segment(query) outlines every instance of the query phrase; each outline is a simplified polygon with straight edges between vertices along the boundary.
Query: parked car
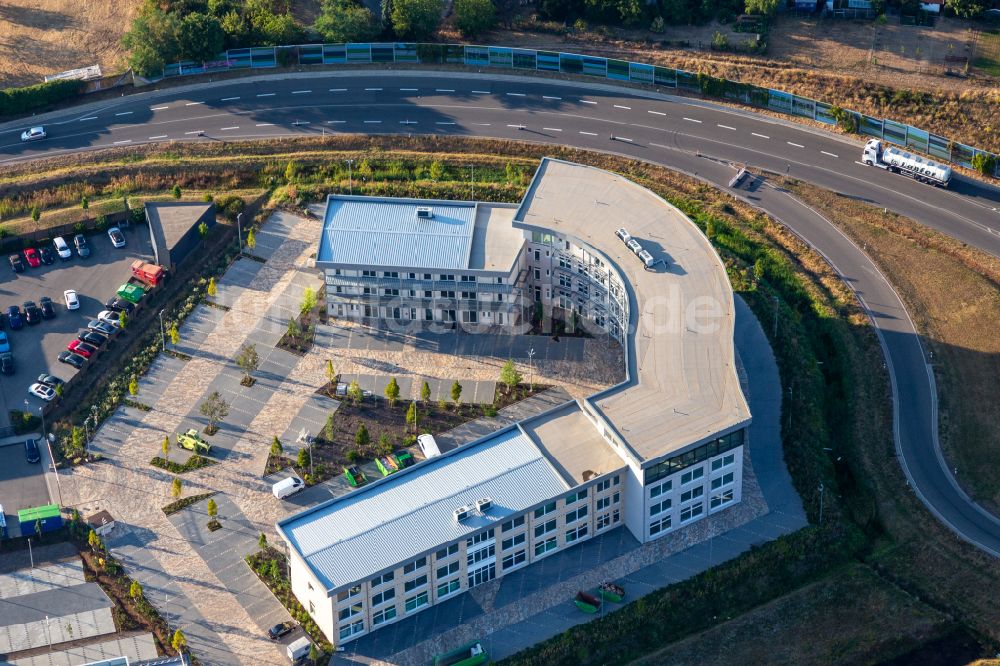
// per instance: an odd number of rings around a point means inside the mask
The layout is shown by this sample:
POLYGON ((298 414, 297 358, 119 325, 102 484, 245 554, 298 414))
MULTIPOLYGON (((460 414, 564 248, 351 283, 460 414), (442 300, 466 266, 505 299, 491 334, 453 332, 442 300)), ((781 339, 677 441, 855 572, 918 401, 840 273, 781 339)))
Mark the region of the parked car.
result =
POLYGON ((25 441, 25 450, 27 462, 34 464, 40 462, 40 453, 36 441, 33 439, 29 439, 25 441))
POLYGON ((116 328, 121 328, 121 313, 113 310, 103 310, 98 315, 98 320, 105 322, 116 328))
POLYGON ((305 488, 303 480, 296 476, 291 476, 272 485, 272 494, 278 499, 282 499, 291 495, 305 488))
POLYGON ((18 273, 24 272, 25 266, 19 254, 12 254, 14 255, 9 255, 8 260, 11 268, 13 272, 18 273))
POLYGON ((73 241, 78 255, 82 258, 86 258, 90 256, 90 249, 85 237, 81 234, 76 234, 73 241))
POLYGON ((267 633, 270 640, 276 640, 290 633, 294 628, 294 624, 290 622, 283 622, 269 628, 267 633))
POLYGON ((25 142, 29 141, 38 140, 46 138, 47 134, 43 126, 36 126, 38 127, 33 127, 26 130, 21 134, 21 141, 25 142))
POLYGON ((59 257, 64 261, 72 258, 72 252, 69 246, 63 237, 60 236, 53 239, 53 246, 59 257))
POLYGON ((43 400, 47 401, 51 401, 56 395, 53 388, 43 384, 37 383, 32 383, 28 389, 30 394, 43 400))
POLYGON ((42 319, 42 311, 35 302, 30 300, 23 303, 24 313, 27 324, 34 325, 41 323, 42 319))
POLYGON ((45 319, 51 319, 55 317, 55 311, 52 299, 46 296, 39 299, 39 306, 41 310, 42 316, 45 319))
POLYGON ((18 330, 24 327, 24 318, 19 307, 14 305, 8 307, 6 313, 7 321, 10 326, 11 330, 18 330))
POLYGON ((37 382, 51 387, 54 389, 58 386, 66 383, 60 378, 50 374, 43 373, 38 376, 37 382))
POLYGON ((8 336, 7 336, 6 332, 0 331, 0 353, 5 352, 10 352, 11 348, 8 336))
POLYGON ((206 454, 210 451, 211 445, 201 437, 197 430, 192 428, 183 433, 176 434, 176 442, 178 446, 195 452, 199 454, 203 453, 206 454))
POLYGON ((12 375, 15 373, 15 369, 13 355, 11 352, 0 352, 0 373, 7 375, 12 375))
POLYGON ((46 265, 50 265, 54 263, 56 256, 54 250, 46 245, 39 248, 39 254, 41 262, 46 265))
POLYGON ((75 290, 65 290, 64 293, 64 299, 68 310, 74 310, 79 309, 80 305, 77 293, 75 290))
POLYGON ((57 358, 59 362, 68 364, 78 369, 82 368, 86 361, 84 357, 78 354, 68 351, 61 351, 57 358))
POLYGON ((106 309, 125 313, 130 316, 134 311, 137 306, 133 303, 122 298, 116 296, 107 300, 105 304, 106 309))
POLYGON ((88 359, 92 357, 97 351, 97 347, 81 341, 77 339, 73 339, 67 346, 67 350, 80 355, 88 359))
POLYGON ((95 331, 87 330, 83 330, 78 333, 77 339, 92 345, 99 348, 103 343, 107 341, 106 337, 95 331))
POLYGON ((33 248, 29 248, 24 250, 25 258, 29 266, 35 268, 41 266, 41 261, 40 256, 37 249, 33 248))
POLYGON ((112 243, 115 248, 121 248, 125 247, 126 243, 124 235, 118 226, 107 229, 107 233, 112 243))
POLYGON ((114 327, 104 322, 96 320, 90 320, 88 323, 87 328, 110 337, 115 331, 114 327))

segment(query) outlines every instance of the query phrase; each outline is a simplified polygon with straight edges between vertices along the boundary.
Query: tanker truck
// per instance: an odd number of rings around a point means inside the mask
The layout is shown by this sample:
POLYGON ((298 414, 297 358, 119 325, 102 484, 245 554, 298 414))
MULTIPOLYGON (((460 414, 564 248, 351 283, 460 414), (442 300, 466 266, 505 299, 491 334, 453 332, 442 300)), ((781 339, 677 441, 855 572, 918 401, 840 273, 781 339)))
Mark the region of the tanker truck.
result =
POLYGON ((943 187, 948 187, 952 176, 952 169, 948 166, 935 162, 897 147, 885 147, 882 141, 878 139, 869 139, 865 145, 861 160, 864 164, 907 175, 921 182, 943 187))

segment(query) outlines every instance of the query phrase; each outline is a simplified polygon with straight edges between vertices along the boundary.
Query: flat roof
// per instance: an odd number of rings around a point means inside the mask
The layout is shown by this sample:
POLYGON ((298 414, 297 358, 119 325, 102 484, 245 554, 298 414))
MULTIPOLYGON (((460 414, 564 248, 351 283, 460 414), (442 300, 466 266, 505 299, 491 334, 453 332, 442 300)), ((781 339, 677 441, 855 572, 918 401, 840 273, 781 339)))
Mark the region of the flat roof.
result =
POLYGON ((517 204, 504 204, 480 203, 477 208, 468 269, 509 273, 524 244, 524 235, 522 231, 513 227, 512 222, 517 209, 517 204))
POLYGON ((598 430, 575 401, 520 423, 521 428, 540 448, 556 469, 571 486, 579 485, 595 477, 625 467, 625 463, 600 434, 598 430))
POLYGON ((425 461, 281 521, 277 525, 278 531, 302 557, 321 583, 330 591, 369 577, 478 530, 496 521, 551 499, 570 487, 536 445, 516 427, 510 427, 473 443, 425 461), (460 522, 454 519, 452 510, 482 498, 492 498, 493 506, 483 515, 473 513, 471 517, 460 522))
POLYGON ((707 239, 686 216, 651 191, 619 175, 593 167, 544 158, 514 219, 517 224, 542 230, 549 229, 582 242, 602 254, 618 270, 629 293, 630 319, 626 335, 628 380, 587 400, 602 417, 641 461, 662 457, 749 422, 751 416, 737 376, 733 341, 735 312, 732 291, 723 263, 707 239), (649 271, 614 233, 622 225, 656 259, 668 260, 667 269, 662 264, 649 271))

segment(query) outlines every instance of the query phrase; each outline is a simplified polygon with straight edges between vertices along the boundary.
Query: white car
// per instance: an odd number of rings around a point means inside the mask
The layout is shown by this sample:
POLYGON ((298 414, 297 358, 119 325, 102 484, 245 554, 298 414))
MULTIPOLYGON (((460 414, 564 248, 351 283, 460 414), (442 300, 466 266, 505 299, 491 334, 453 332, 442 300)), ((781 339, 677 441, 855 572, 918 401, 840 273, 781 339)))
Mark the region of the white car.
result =
POLYGON ((115 248, 121 248, 125 247, 126 243, 124 235, 119 227, 110 227, 107 232, 112 243, 115 248))
POLYGON ((100 312, 97 316, 98 320, 106 323, 116 328, 121 328, 121 313, 113 310, 105 310, 100 312))
POLYGON ((30 394, 43 400, 48 401, 53 400, 56 394, 52 388, 44 384, 38 383, 32 383, 28 390, 30 394))
POLYGON ((80 308, 80 304, 76 290, 65 290, 64 293, 64 299, 68 310, 75 310, 80 308))
POLYGON ((69 246, 63 237, 60 236, 53 239, 53 245, 60 259, 67 260, 72 257, 72 252, 69 246))
POLYGON ((37 127, 33 127, 21 133, 21 141, 29 141, 42 139, 46 138, 47 134, 44 127, 39 126, 37 127))

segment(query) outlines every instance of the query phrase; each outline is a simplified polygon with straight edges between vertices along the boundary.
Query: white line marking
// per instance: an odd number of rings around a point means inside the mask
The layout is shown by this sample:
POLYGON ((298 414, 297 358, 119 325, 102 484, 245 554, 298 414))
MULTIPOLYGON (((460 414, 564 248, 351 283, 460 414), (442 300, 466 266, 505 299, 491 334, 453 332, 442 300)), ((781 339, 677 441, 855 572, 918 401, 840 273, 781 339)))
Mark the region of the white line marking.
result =
POLYGON ((527 95, 523 93, 506 92, 506 96, 524 97, 527 95))
POLYGON ((380 91, 384 90, 380 87, 373 87, 369 88, 365 88, 365 91, 380 91))
POLYGON ((115 116, 123 116, 130 115, 134 112, 130 111, 126 111, 128 112, 120 112, 115 114, 115 116))
POLYGON ((333 88, 328 90, 330 91, 328 92, 344 92, 348 89, 344 88, 333 88))
POLYGON ((159 110, 163 110, 169 108, 167 105, 161 105, 163 106, 151 107, 151 110, 155 110, 153 111, 159 110))
POLYGON ((234 96, 232 97, 222 98, 221 101, 230 101, 239 100, 241 96, 234 96))
POLYGON ((201 130, 197 130, 199 131, 193 131, 185 132, 186 135, 192 135, 203 134, 203 131, 201 130))
POLYGON ((543 127, 543 130, 559 132, 562 132, 563 130, 559 128, 543 127))
POLYGON ((769 136, 753 132, 750 133, 754 136, 755 136, 766 139, 770 139, 770 137, 769 136))
POLYGON ((616 140, 632 143, 633 141, 632 139, 625 137, 617 136, 612 137, 616 140))
POLYGON ((825 151, 819 151, 824 154, 835 158, 839 158, 839 155, 825 151))
POLYGON ((226 127, 220 128, 220 131, 224 131, 233 130, 239 129, 239 126, 233 126, 229 127, 226 127))
POLYGON ((733 131, 737 131, 735 127, 719 124, 717 124, 718 127, 729 130, 733 131))
POLYGON ((489 91, 479 90, 472 90, 471 92, 475 94, 490 94, 490 92, 489 91))
POLYGON ((379 120, 365 120, 364 123, 367 124, 379 124, 383 121, 379 120))
POLYGON ((786 141, 787 144, 795 147, 804 148, 804 146, 800 144, 795 143, 788 141, 786 141))
POLYGON ((418 89, 416 88, 401 88, 398 90, 402 91, 411 92, 418 91, 418 89))
POLYGON ((202 105, 206 103, 202 101, 198 101, 200 102, 189 102, 185 104, 185 106, 202 105))
POLYGON ((347 122, 344 120, 329 120, 331 121, 326 121, 328 125, 329 124, 343 124, 347 122))
POLYGON ((543 99, 557 100, 561 100, 562 98, 557 96, 553 96, 543 95, 543 99))
POLYGON ((655 111, 651 110, 646 111, 650 114, 662 116, 668 115, 664 112, 655 111))
POLYGON ((295 121, 294 123, 293 121, 293 126, 304 125, 309 125, 311 121, 295 121))
POLYGON ((597 133, 584 131, 579 131, 579 134, 591 136, 597 136, 597 133))
POLYGON ((78 120, 80 121, 84 121, 97 119, 99 117, 95 116, 91 116, 87 117, 83 117, 78 120))
POLYGON ((158 135, 156 136, 151 136, 150 135, 149 140, 155 140, 160 139, 167 138, 168 135, 158 135))
POLYGON ((593 101, 581 99, 580 102, 582 103, 595 105, 598 103, 595 101, 593 101))
POLYGON ((132 142, 132 140, 128 139, 130 140, 125 140, 117 141, 113 142, 114 145, 118 145, 127 144, 132 142))
POLYGON ((627 110, 631 110, 631 107, 622 105, 615 104, 614 107, 615 108, 627 110))
POLYGON ((309 94, 313 92, 310 90, 295 90, 297 91, 292 91, 291 95, 292 94, 294 95, 301 94, 309 94))
POLYGON ((261 93, 256 95, 258 98, 263 97, 269 97, 274 96, 277 94, 275 93, 261 93))
POLYGON ((651 142, 649 145, 660 148, 669 149, 671 149, 671 147, 662 144, 654 143, 651 142))
POLYGON ((275 124, 271 123, 260 123, 255 126, 257 127, 267 127, 272 126, 275 124))
POLYGON ((525 128, 524 127, 524 125, 516 124, 507 124, 507 127, 521 129, 525 128))
POLYGON ((472 125, 481 126, 489 126, 492 124, 488 123, 472 123, 472 125))
POLYGON ((683 117, 683 120, 696 123, 701 124, 703 121, 686 117, 683 117))
POLYGON ((437 92, 455 92, 455 90, 453 89, 441 89, 439 88, 434 90, 437 92))
POLYGON ((439 125, 453 125, 457 124, 455 122, 447 121, 438 121, 434 124, 439 125))
POLYGON ((418 121, 405 120, 404 121, 400 121, 400 124, 409 125, 413 125, 418 124, 418 121))

